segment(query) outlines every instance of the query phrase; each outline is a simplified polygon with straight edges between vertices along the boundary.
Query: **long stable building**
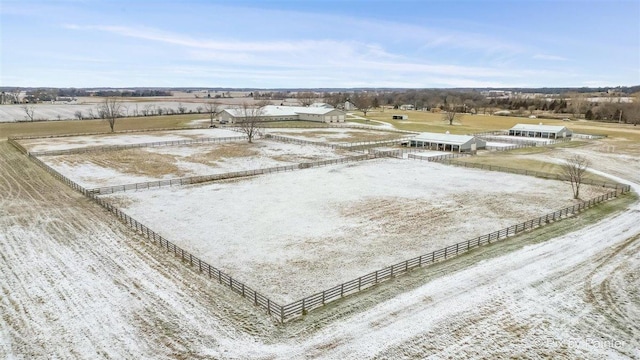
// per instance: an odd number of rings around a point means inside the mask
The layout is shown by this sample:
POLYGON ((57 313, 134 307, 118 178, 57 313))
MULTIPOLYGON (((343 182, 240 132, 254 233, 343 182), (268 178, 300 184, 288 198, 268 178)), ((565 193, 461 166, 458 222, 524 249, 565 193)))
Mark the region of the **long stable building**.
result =
POLYGON ((540 124, 536 125, 532 124, 517 124, 509 130, 509 136, 517 136, 539 138, 554 139, 571 137, 573 132, 564 126, 560 126, 544 125, 540 124))
MULTIPOLYGON (((335 122, 344 122, 346 113, 341 110, 318 106, 310 107, 288 106, 281 106, 269 105, 262 108, 260 118, 266 121, 293 121, 298 120, 324 122, 328 123, 335 122)), ((245 116, 242 109, 236 108, 222 110, 217 119, 233 123, 244 120, 245 116)))
POLYGON ((478 150, 486 148, 486 141, 470 135, 459 135, 437 133, 424 132, 413 138, 409 139, 407 145, 411 147, 420 147, 440 151, 463 152, 474 152, 478 150))

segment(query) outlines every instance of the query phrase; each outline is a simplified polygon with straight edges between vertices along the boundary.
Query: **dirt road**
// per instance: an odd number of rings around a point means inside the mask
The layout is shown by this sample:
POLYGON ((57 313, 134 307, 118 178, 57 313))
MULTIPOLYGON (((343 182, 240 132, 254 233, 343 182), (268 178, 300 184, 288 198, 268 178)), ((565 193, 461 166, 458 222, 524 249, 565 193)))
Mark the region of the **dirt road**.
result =
MULTIPOLYGON (((312 317, 286 327, 279 326, 237 296, 203 278, 145 243, 96 205, 54 180, 6 143, 0 141, 0 358, 15 356, 30 358, 405 358, 517 357, 540 358, 640 358, 640 221, 640 205, 636 203, 617 215, 548 241, 527 246, 438 277, 400 295, 341 314, 339 321, 328 319, 320 325, 312 322, 312 317)), ((615 155, 595 153, 594 167, 632 181, 636 192, 640 191, 640 166, 615 155)))

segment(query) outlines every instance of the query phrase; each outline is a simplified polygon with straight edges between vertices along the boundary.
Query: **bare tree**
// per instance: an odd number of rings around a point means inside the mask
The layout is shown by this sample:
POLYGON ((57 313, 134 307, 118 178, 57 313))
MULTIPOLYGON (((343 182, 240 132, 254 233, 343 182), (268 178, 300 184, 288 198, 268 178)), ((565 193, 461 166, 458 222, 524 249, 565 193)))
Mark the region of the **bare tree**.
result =
POLYGON ((187 109, 186 108, 182 103, 178 103, 178 111, 180 114, 184 114, 185 113, 187 109))
POLYGON ((358 110, 362 111, 365 117, 366 117, 367 112, 373 107, 373 101, 372 97, 368 94, 364 93, 355 93, 350 99, 350 100, 358 110))
POLYGON ((464 107, 459 105, 460 103, 460 98, 456 96, 448 95, 444 98, 445 108, 446 112, 443 112, 442 115, 443 121, 447 122, 449 125, 453 125, 454 121, 460 122, 463 116, 463 114, 459 111, 464 107))
POLYGON ((301 92, 297 94, 297 98, 301 105, 307 107, 314 103, 316 98, 315 93, 311 92, 301 92))
POLYGON ((339 93, 326 93, 324 98, 324 102, 334 107, 335 108, 339 108, 343 107, 346 100, 345 96, 343 94, 339 93))
POLYGON ((102 104, 98 105, 98 112, 100 115, 100 117, 106 119, 110 127, 111 132, 114 132, 114 128, 117 118, 121 117, 122 103, 115 97, 106 97, 102 104))
POLYGON ((74 115, 77 120, 82 120, 83 118, 83 116, 82 111, 78 110, 79 111, 75 111, 74 115))
POLYGON ((23 105, 22 108, 25 112, 26 114, 25 119, 30 121, 34 121, 34 114, 35 110, 34 106, 30 105, 23 105))
POLYGON ((587 104, 584 94, 578 93, 574 93, 570 94, 570 105, 574 119, 579 119, 581 115, 582 114, 586 111, 585 108, 587 104))
POLYGON ((264 108, 269 102, 261 102, 256 105, 250 105, 245 102, 239 107, 238 112, 239 118, 237 119, 239 130, 248 137, 248 142, 252 143, 254 137, 259 136, 263 133, 264 113, 264 108))
POLYGON ((205 110, 209 113, 210 117, 210 127, 214 127, 214 118, 222 112, 222 108, 220 103, 216 101, 210 101, 205 104, 205 110))
POLYGON ((589 160, 583 156, 578 155, 574 155, 565 161, 565 162, 562 166, 562 170, 563 174, 571 184, 573 192, 574 199, 578 199, 580 187, 585 177, 585 174, 590 164, 589 160))

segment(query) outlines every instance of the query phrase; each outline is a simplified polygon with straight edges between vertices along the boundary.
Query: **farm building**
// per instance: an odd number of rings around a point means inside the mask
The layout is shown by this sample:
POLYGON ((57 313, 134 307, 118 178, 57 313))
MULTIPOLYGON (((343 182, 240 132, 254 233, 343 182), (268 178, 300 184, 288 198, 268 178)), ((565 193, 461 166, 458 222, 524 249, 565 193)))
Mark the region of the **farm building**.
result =
POLYGON ((410 104, 404 104, 399 107, 401 111, 402 110, 413 110, 415 109, 414 105, 410 104))
POLYGON ((530 124, 517 124, 509 130, 509 136, 520 136, 527 137, 544 138, 553 139, 571 137, 572 131, 565 127, 561 126, 544 125, 540 123, 541 124, 536 125, 530 124))
POLYGON ((392 119, 397 120, 406 120, 408 119, 408 115, 392 115, 392 119))
POLYGON ((470 135, 455 135, 447 133, 443 134, 439 133, 433 133, 425 132, 409 140, 407 145, 411 147, 421 147, 441 151, 464 152, 474 152, 477 150, 486 148, 486 141, 470 135))
MULTIPOLYGON (((261 117, 266 121, 283 121, 292 120, 313 121, 329 123, 330 122, 345 122, 345 112, 337 109, 322 107, 277 106, 271 105, 263 107, 261 117)), ((242 109, 224 109, 218 117, 218 120, 232 123, 242 121, 244 117, 242 109)))

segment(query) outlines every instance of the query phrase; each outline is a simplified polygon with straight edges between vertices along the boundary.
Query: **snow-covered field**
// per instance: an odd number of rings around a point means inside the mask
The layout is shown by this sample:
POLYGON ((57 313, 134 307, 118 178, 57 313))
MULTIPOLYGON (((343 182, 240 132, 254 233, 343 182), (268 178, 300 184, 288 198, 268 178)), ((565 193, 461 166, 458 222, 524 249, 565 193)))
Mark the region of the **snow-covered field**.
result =
POLYGON ((511 143, 499 142, 494 142, 488 141, 486 144, 487 147, 508 147, 516 145, 516 144, 511 143))
MULTIPOLYGON (((293 359, 489 358, 640 359, 640 235, 640 204, 634 203, 620 213, 560 235, 547 228, 539 231, 551 239, 513 250, 506 241, 491 246, 494 257, 477 259, 464 256, 395 280, 283 326, 273 323, 268 316, 235 294, 188 269, 184 264, 145 242, 97 206, 55 180, 5 142, 0 142, 0 358, 138 358, 293 359)), ((594 168, 631 181, 640 192, 640 162, 636 155, 605 153, 589 148, 555 149, 544 156, 563 158, 574 152, 590 157, 594 168)), ((585 221, 577 217, 576 227, 585 221)))
POLYGON ((329 143, 347 143, 369 141, 377 141, 398 139, 409 135, 404 133, 375 130, 370 130, 347 128, 279 128, 275 129, 267 129, 265 133, 279 135, 302 140, 329 143))
MULTIPOLYGON (((496 173, 407 160, 381 159, 301 171, 268 175, 249 179, 184 188, 169 188, 108 196, 127 213, 185 249, 268 294, 276 301, 289 302, 389 265, 503 228, 573 204, 571 191, 567 183, 509 174, 499 174, 501 186, 495 187, 496 173)), ((591 187, 584 189, 584 198, 597 196, 607 189, 591 187)))
POLYGON ((359 154, 354 152, 311 145, 299 145, 274 141, 262 140, 250 144, 246 141, 140 148, 113 151, 51 156, 43 156, 41 159, 60 173, 86 188, 93 188, 145 182, 182 177, 208 175, 292 165, 307 162, 335 159, 359 154))
POLYGON ((205 138, 239 137, 243 135, 238 132, 230 130, 217 128, 207 128, 205 129, 177 130, 122 133, 103 134, 95 135, 58 137, 29 139, 19 140, 19 143, 25 147, 28 151, 34 152, 74 149, 95 146, 122 145, 181 140, 188 140, 205 138))
MULTIPOLYGON (((33 116, 35 120, 64 120, 77 119, 76 112, 80 112, 84 119, 90 118, 90 114, 98 115, 97 103, 41 103, 27 106, 33 107, 33 116)), ((186 113, 193 113, 197 112, 199 107, 204 112, 204 103, 168 101, 160 101, 130 102, 124 101, 122 107, 122 111, 125 116, 143 116, 143 111, 156 112, 159 107, 165 114, 169 108, 175 113, 179 113, 179 106, 184 107, 186 113)), ((0 108, 0 122, 8 122, 25 121, 29 120, 24 109, 24 105, 2 105, 0 108)), ((203 117, 207 116, 206 112, 203 117)))

